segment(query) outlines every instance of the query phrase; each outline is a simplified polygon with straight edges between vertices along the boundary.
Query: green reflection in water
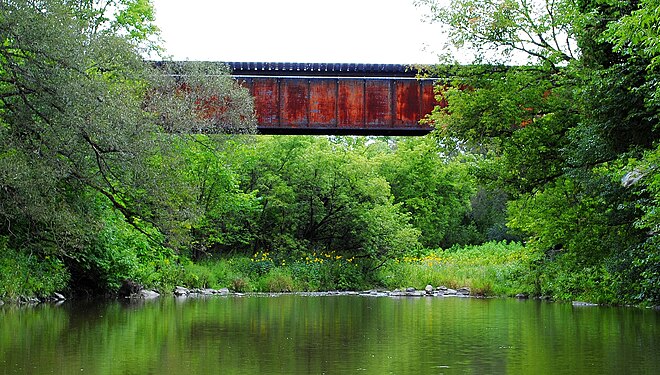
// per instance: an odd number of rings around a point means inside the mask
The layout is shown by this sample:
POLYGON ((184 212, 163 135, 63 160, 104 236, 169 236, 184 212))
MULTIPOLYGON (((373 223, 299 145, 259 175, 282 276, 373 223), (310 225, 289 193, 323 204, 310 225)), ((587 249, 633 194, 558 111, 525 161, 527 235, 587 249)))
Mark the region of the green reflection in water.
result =
POLYGON ((601 374, 658 373, 660 369, 660 314, 656 311, 620 308, 577 308, 570 305, 495 299, 434 298, 402 299, 347 296, 312 297, 285 295, 276 297, 240 297, 178 300, 168 298, 140 303, 93 303, 31 308, 0 307, 0 374, 274 374, 486 374, 601 374))

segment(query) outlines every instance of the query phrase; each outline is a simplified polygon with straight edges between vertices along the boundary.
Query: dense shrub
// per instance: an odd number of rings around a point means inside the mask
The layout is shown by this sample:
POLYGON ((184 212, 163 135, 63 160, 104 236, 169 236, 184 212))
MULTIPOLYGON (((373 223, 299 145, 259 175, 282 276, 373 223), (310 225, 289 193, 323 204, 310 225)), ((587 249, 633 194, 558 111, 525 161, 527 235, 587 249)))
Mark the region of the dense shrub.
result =
POLYGON ((69 278, 69 274, 61 261, 54 257, 48 256, 41 258, 37 255, 15 250, 8 247, 6 237, 0 236, 0 298, 15 299, 24 296, 48 296, 55 292, 61 292, 66 289, 69 278))

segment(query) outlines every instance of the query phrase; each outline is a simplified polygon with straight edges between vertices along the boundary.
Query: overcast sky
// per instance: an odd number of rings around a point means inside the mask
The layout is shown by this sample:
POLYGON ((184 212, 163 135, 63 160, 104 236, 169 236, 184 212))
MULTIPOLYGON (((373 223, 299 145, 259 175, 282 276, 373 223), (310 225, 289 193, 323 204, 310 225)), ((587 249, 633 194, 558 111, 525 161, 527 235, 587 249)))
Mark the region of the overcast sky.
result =
POLYGON ((424 9, 415 7, 412 0, 163 0, 153 0, 156 11, 156 22, 161 29, 167 53, 177 60, 245 61, 355 63, 422 63, 429 64, 438 62, 437 56, 444 42, 438 26, 422 22, 424 9))

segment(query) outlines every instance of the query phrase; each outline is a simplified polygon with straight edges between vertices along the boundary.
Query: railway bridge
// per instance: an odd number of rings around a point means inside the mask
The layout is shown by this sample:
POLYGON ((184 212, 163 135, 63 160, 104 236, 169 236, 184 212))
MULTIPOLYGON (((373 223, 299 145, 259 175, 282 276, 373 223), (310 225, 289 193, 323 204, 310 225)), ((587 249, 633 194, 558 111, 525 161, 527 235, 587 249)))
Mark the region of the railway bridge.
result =
POLYGON ((257 121, 257 129, 260 134, 316 134, 339 135, 425 135, 434 129, 430 126, 419 122, 438 104, 434 94, 434 79, 417 77, 418 70, 406 65, 390 64, 348 64, 227 62, 233 76, 253 94, 257 121))

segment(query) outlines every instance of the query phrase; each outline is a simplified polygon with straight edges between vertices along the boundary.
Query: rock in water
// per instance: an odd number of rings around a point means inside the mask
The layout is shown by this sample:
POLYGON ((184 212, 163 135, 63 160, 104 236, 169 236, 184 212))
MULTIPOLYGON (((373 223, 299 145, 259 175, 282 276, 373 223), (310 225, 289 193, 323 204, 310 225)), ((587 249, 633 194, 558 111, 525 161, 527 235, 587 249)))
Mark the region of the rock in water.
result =
POLYGON ((429 284, 429 285, 426 286, 425 289, 426 294, 433 294, 434 290, 433 286, 429 284))
POLYGON ((138 283, 133 281, 134 280, 125 279, 122 284, 118 292, 118 296, 129 298, 127 297, 135 296, 143 289, 142 285, 138 283))
POLYGON ((463 287, 457 290, 457 294, 466 296, 470 295, 471 292, 469 288, 465 287, 463 287))
POLYGON ((139 293, 139 298, 147 299, 151 299, 156 298, 160 296, 160 294, 152 290, 141 290, 139 293))

